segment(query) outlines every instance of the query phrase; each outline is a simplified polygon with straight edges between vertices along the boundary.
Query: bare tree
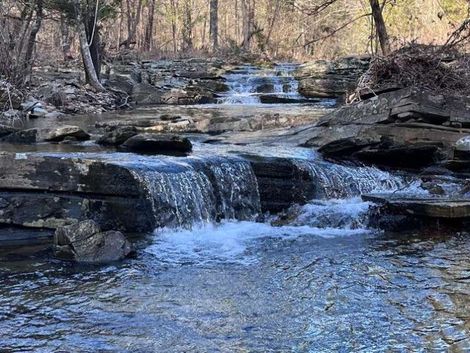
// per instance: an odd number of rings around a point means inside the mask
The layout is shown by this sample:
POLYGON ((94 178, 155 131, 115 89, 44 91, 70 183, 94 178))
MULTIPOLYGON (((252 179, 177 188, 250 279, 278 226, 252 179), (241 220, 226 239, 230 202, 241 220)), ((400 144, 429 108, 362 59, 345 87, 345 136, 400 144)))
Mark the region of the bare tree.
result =
POLYGON ((84 66, 85 72, 89 83, 95 90, 100 91, 105 91, 105 89, 99 80, 93 61, 90 50, 90 45, 88 41, 85 24, 80 4, 80 0, 73 0, 74 9, 76 18, 76 28, 79 38, 80 45, 80 49, 84 66))
POLYGON ((382 51, 383 55, 388 55, 391 51, 388 33, 383 16, 383 6, 380 5, 378 0, 369 0, 370 2, 372 16, 374 20, 377 35, 382 51))
POLYGON ((217 50, 218 46, 218 14, 219 4, 218 0, 210 0, 210 34, 212 47, 213 51, 217 50))

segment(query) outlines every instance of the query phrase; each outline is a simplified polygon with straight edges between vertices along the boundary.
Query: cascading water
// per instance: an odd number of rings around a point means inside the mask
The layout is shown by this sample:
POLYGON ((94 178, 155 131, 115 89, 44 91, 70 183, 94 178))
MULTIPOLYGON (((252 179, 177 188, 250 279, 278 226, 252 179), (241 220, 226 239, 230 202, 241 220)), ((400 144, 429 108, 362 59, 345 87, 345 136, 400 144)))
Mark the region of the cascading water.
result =
POLYGON ((134 175, 142 184, 147 193, 152 206, 156 227, 184 228, 189 229, 195 225, 212 223, 223 219, 254 220, 261 210, 260 201, 256 178, 249 163, 239 158, 214 157, 203 159, 192 159, 187 163, 171 163, 167 169, 162 171, 161 165, 156 168, 149 166, 133 169, 134 175))
POLYGON ((292 102, 305 100, 298 92, 298 82, 293 76, 293 72, 297 66, 293 64, 279 64, 271 68, 260 68, 252 66, 243 66, 233 70, 225 76, 227 84, 229 88, 228 92, 222 94, 219 100, 219 104, 259 104, 265 102, 272 103, 281 98, 283 102, 292 102))
POLYGON ((346 166, 320 161, 313 161, 300 160, 296 162, 299 168, 307 171, 315 182, 316 194, 316 199, 341 199, 355 197, 365 193, 395 190, 403 187, 404 183, 402 178, 390 175, 391 174, 372 167, 346 166))

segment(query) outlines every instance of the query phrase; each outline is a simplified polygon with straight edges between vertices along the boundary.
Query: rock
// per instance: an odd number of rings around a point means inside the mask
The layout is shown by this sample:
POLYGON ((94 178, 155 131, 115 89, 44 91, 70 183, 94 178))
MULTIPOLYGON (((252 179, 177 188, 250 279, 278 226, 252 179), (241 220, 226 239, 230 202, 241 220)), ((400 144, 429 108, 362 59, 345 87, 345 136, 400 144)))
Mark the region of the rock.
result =
POLYGON ((457 141, 455 144, 454 151, 454 159, 461 160, 469 160, 470 158, 470 136, 465 136, 457 141))
POLYGON ((58 258, 85 263, 104 263, 122 260, 128 256, 132 251, 132 246, 121 232, 113 231, 102 232, 98 224, 93 221, 84 221, 79 223, 58 228, 55 233, 54 238, 54 250, 55 254, 58 258))
POLYGON ((123 145, 124 148, 130 151, 136 152, 151 153, 173 152, 182 153, 188 153, 192 151, 192 144, 187 138, 176 135, 166 135, 147 133, 139 134, 128 139, 123 145))
POLYGON ((121 145, 129 139, 134 136, 138 134, 137 128, 132 126, 125 126, 123 127, 118 127, 106 133, 97 140, 98 144, 110 146, 117 146, 121 145))
POLYGON ((15 132, 19 131, 19 130, 10 126, 6 125, 0 125, 0 138, 11 134, 15 132))
POLYGON ((264 104, 295 104, 307 103, 311 103, 315 102, 311 99, 294 98, 274 95, 270 94, 272 95, 262 95, 258 98, 260 98, 260 102, 264 104))
POLYGON ((30 117, 33 118, 41 118, 46 116, 48 112, 44 109, 42 107, 36 106, 31 110, 30 117))
POLYGON ((16 144, 31 144, 36 143, 37 139, 38 130, 36 129, 30 129, 26 130, 16 131, 6 136, 2 137, 0 137, 0 141, 2 142, 16 144))
POLYGON ((347 57, 332 61, 318 60, 303 65, 294 73, 299 82, 299 92, 306 97, 338 97, 343 95, 349 90, 354 89, 360 76, 368 69, 370 62, 370 57, 347 57))
MULTIPOLYGON (((461 99, 456 103, 455 97, 445 96, 431 92, 408 88, 397 91, 383 93, 378 96, 353 104, 342 107, 322 118, 315 127, 303 130, 302 135, 310 133, 312 137, 303 144, 307 147, 319 147, 319 151, 328 157, 339 159, 350 159, 385 166, 404 168, 421 168, 449 158, 454 149, 457 156, 461 153, 454 146, 463 137, 470 134, 470 129, 454 128, 444 125, 454 116, 460 116, 461 122, 466 115, 470 122, 470 112, 464 107, 470 104, 470 100, 461 99)), ((466 144, 461 142, 461 147, 466 144)))
POLYGON ((79 141, 85 141, 90 139, 90 135, 80 128, 76 126, 67 125, 58 128, 51 131, 46 132, 43 138, 45 141, 56 142, 64 141, 67 137, 72 137, 79 141))
POLYGON ((455 219, 470 218, 470 199, 454 199, 430 198, 404 197, 403 195, 389 194, 369 194, 361 196, 363 200, 372 202, 383 205, 386 207, 387 212, 392 212, 403 215, 409 215, 428 218, 455 219))

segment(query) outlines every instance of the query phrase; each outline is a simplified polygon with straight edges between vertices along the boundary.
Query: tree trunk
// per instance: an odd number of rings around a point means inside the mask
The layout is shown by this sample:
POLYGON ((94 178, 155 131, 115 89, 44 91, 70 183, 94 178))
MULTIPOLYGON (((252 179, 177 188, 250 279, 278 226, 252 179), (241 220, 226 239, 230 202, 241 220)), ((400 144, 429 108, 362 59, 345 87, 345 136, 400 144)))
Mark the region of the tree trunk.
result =
POLYGON ((100 82, 98 77, 96 71, 90 51, 90 49, 86 32, 86 28, 80 6, 80 0, 73 0, 74 7, 75 11, 77 28, 77 32, 79 37, 81 53, 85 71, 87 78, 89 84, 96 90, 101 92, 106 90, 105 89, 100 82))
POLYGON ((185 0, 184 3, 183 26, 183 50, 185 51, 189 51, 193 49, 192 26, 192 15, 191 0, 185 0))
POLYGON ((210 0, 210 35, 212 47, 212 51, 216 51, 218 47, 218 0, 210 0))
POLYGON ((37 36, 42 24, 43 12, 43 0, 36 0, 35 4, 36 6, 36 18, 31 29, 26 48, 23 60, 24 60, 24 64, 23 62, 25 72, 27 73, 26 78, 30 75, 32 68, 32 58, 37 36))
POLYGON ((385 22, 383 17, 382 8, 380 5, 378 0, 370 0, 370 4, 378 38, 379 40, 383 55, 387 55, 391 52, 389 39, 385 22))
POLYGON ((254 0, 242 0, 243 34, 243 39, 242 48, 249 49, 251 45, 251 40, 253 35, 254 29, 255 7, 254 0))
POLYGON ((149 15, 144 37, 144 45, 143 49, 146 51, 150 51, 152 46, 153 30, 154 26, 155 6, 156 0, 151 0, 150 2, 148 12, 149 10, 149 15))

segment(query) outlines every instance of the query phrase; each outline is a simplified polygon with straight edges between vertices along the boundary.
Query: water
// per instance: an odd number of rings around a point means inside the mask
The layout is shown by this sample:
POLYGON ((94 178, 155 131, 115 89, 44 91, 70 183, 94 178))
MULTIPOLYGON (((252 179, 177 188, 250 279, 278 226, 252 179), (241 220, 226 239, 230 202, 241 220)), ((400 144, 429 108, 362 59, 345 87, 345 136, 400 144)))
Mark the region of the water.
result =
POLYGON ((288 64, 279 64, 271 68, 260 68, 248 65, 237 68, 225 76, 229 91, 221 95, 219 99, 219 104, 235 104, 254 105, 262 103, 277 103, 276 98, 283 99, 280 102, 300 103, 308 101, 298 93, 298 81, 293 77, 293 73, 298 65, 288 64))
MULTIPOLYGON (((123 352, 316 352, 470 352, 469 266, 470 238, 467 233, 436 231, 395 234, 381 232, 369 227, 369 203, 361 200, 359 194, 380 191, 421 194, 426 192, 407 178, 373 168, 332 164, 323 160, 312 150, 261 146, 203 146, 196 144, 194 154, 189 158, 139 156, 84 148, 82 153, 43 148, 41 152, 50 156, 101 159, 130 168, 150 200, 155 218, 156 230, 150 234, 138 234, 134 240, 137 256, 119 263, 102 266, 82 266, 54 260, 48 248, 0 249, 0 352, 123 352), (288 158, 311 178, 316 190, 315 198, 304 206, 293 206, 284 217, 266 216, 259 223, 260 205, 258 185, 250 164, 237 154, 250 154, 288 158)), ((296 83, 292 76, 294 66, 284 65, 270 70, 245 67, 227 77, 231 89, 219 102, 227 104, 260 104, 262 95, 297 99, 296 83)), ((458 186, 446 182, 446 190, 457 190, 458 186)))
POLYGON ((162 171, 161 165, 141 164, 131 169, 146 191, 151 201, 156 227, 181 227, 189 229, 195 225, 212 223, 222 219, 235 219, 239 220, 254 219, 261 213, 260 200, 256 178, 250 164, 242 159, 234 157, 214 157, 201 159, 191 160, 185 163, 168 163, 169 167, 162 171))
POLYGON ((141 242, 137 257, 112 266, 83 268, 49 260, 46 254, 25 258, 2 255, 0 269, 0 345, 5 352, 329 352, 467 352, 469 348, 469 328, 470 312, 468 301, 470 290, 468 260, 470 241, 467 234, 425 236, 409 234, 397 235, 317 231, 313 228, 301 232, 288 228, 257 227, 252 223, 229 223, 214 229, 203 229, 195 234, 195 239, 188 234, 168 234, 153 245, 147 245, 158 240, 153 237, 141 242))

